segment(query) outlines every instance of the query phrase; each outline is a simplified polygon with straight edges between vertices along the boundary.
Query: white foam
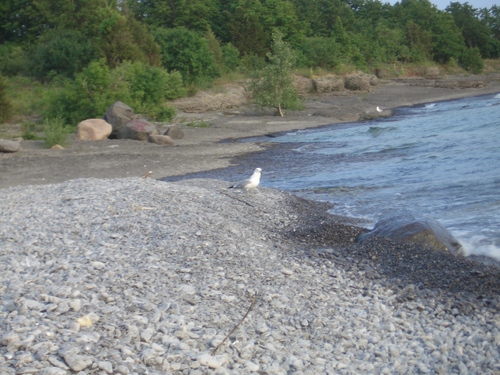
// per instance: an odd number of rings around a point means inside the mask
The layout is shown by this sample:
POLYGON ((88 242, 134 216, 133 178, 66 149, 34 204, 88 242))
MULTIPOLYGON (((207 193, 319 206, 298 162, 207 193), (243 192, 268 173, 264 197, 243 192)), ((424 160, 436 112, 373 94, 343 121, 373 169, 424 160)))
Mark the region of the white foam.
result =
POLYGON ((464 256, 475 255, 480 255, 490 257, 500 261, 500 247, 490 241, 492 239, 482 235, 477 235, 469 236, 465 233, 461 233, 459 234, 455 234, 456 239, 462 244, 464 251, 464 256))

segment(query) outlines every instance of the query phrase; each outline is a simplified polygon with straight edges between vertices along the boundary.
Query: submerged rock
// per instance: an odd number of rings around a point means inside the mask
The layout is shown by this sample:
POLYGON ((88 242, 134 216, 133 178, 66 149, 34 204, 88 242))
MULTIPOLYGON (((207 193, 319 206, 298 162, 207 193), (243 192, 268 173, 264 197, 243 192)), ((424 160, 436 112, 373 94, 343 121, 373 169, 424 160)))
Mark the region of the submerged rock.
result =
POLYGON ((374 237, 380 237, 399 242, 413 243, 440 251, 448 251, 455 255, 465 255, 461 245, 446 228, 436 221, 432 219, 416 219, 411 213, 384 218, 377 222, 373 230, 363 234, 358 237, 358 243, 374 237))

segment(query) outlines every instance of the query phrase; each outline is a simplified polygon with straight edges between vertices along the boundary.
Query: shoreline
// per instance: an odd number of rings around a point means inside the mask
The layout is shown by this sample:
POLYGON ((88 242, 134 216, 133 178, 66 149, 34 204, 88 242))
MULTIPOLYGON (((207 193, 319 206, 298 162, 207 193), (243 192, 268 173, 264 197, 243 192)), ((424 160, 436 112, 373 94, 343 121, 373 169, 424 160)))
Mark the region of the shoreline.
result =
POLYGON ((16 153, 0 155, 0 171, 3 177, 0 181, 0 189, 20 185, 57 183, 78 178, 106 178, 139 177, 151 171, 151 177, 157 179, 234 166, 236 158, 262 150, 264 146, 254 142, 238 142, 242 139, 349 122, 354 122, 382 116, 390 116, 394 108, 489 94, 500 92, 500 80, 495 76, 484 88, 454 89, 416 85, 392 81, 380 84, 367 93, 346 93, 308 96, 304 101, 305 110, 289 112, 283 119, 248 107, 231 110, 194 113, 180 112, 172 124, 180 126, 185 135, 183 139, 176 141, 175 146, 160 146, 145 142, 127 140, 75 141, 65 150, 48 150, 42 148, 43 141, 23 141, 22 150, 16 153), (186 124, 201 122, 211 125, 208 127, 194 127, 186 124), (384 109, 382 113, 376 112, 377 105, 384 109))

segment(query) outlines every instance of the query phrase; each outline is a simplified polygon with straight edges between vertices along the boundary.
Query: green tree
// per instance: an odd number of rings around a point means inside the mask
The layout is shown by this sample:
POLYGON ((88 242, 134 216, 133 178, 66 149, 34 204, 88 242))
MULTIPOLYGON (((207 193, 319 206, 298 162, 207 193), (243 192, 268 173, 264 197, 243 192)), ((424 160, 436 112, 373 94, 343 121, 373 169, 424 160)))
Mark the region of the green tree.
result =
POLYGON ((452 16, 456 24, 461 31, 466 45, 467 47, 472 48, 477 47, 480 51, 482 56, 486 58, 495 58, 499 56, 500 48, 499 42, 493 38, 491 38, 492 32, 485 19, 482 20, 479 18, 480 12, 467 3, 461 4, 457 2, 452 2, 446 9, 452 16))
POLYGON ((139 61, 147 63, 151 65, 159 65, 161 60, 160 55, 160 48, 154 41, 153 37, 147 30, 145 26, 137 21, 132 17, 128 17, 112 7, 102 7, 95 11, 100 20, 98 27, 99 32, 96 38, 96 43, 102 56, 106 58, 107 64, 111 67, 115 67, 124 61, 139 61))
POLYGON ((238 4, 231 17, 228 26, 232 44, 239 50, 242 56, 247 55, 254 55, 264 57, 269 50, 270 35, 266 30, 261 18, 263 11, 263 7, 259 0, 239 0, 238 4))
POLYGON ((167 29, 163 28, 157 28, 153 32, 156 41, 160 46, 163 66, 169 71, 176 71, 180 72, 183 78, 184 82, 189 84, 204 81, 210 82, 220 76, 220 69, 216 63, 213 55, 209 48, 207 40, 195 32, 184 28, 167 29))
POLYGON ((237 48, 232 45, 231 43, 227 43, 221 47, 222 55, 223 68, 224 72, 232 72, 237 70, 241 65, 240 53, 237 48))
POLYGON ((91 42, 78 31, 68 30, 55 31, 55 30, 46 33, 42 36, 31 52, 31 73, 39 80, 45 80, 55 75, 61 75, 67 78, 71 78, 76 73, 82 70, 89 62, 97 57, 97 52, 91 42))
POLYGON ((465 47, 465 43, 460 30, 456 25, 451 15, 447 13, 442 12, 437 15, 436 21, 433 25, 432 30, 432 43, 433 47, 432 50, 433 60, 439 63, 447 63, 453 59, 458 61, 465 47))
POLYGON ((257 75, 252 81, 249 88, 253 95, 253 99, 259 106, 266 107, 276 108, 279 115, 284 117, 283 108, 291 108, 300 106, 300 99, 296 90, 293 84, 292 68, 295 59, 293 51, 289 45, 282 40, 283 37, 280 31, 274 31, 273 38, 272 53, 268 53, 267 56, 269 63, 264 69, 257 73, 257 75))

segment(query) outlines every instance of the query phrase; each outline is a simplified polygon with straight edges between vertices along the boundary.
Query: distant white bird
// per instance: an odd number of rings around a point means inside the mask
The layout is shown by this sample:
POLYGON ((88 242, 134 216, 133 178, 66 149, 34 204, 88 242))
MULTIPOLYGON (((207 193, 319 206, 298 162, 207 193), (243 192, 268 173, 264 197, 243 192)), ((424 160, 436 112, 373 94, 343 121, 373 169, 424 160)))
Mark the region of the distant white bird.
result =
POLYGON ((248 190, 255 188, 259 185, 262 170, 260 169, 262 168, 256 168, 251 177, 250 178, 232 185, 230 188, 234 188, 248 190))
POLYGON ((377 106, 376 109, 376 111, 380 113, 381 112, 383 112, 383 110, 378 107, 380 106, 377 106))

